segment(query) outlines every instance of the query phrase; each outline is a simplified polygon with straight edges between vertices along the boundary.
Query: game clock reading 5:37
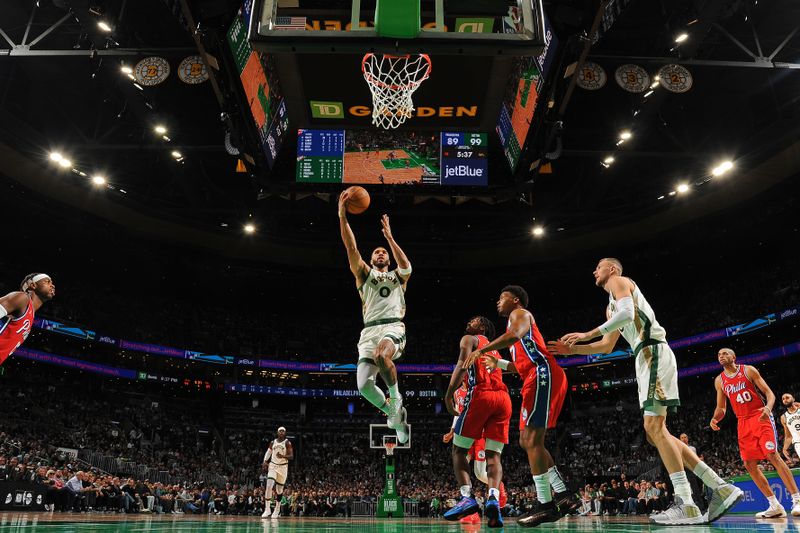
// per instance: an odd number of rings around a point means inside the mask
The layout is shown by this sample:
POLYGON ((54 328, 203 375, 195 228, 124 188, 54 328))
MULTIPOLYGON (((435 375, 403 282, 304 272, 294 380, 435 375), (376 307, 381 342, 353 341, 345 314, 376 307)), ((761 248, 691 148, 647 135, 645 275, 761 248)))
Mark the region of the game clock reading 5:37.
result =
POLYGON ((488 137, 486 133, 454 133, 442 132, 440 141, 441 157, 441 185, 463 185, 484 186, 488 185, 488 137))

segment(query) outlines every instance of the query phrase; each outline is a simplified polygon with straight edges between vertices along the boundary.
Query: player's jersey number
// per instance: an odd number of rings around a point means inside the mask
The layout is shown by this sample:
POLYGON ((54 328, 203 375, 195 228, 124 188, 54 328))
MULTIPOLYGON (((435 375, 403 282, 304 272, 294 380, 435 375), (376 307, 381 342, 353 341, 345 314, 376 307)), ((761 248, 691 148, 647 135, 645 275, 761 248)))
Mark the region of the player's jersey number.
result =
POLYGON ((739 393, 736 397, 736 402, 742 404, 752 401, 753 398, 750 392, 745 390, 745 391, 739 393))

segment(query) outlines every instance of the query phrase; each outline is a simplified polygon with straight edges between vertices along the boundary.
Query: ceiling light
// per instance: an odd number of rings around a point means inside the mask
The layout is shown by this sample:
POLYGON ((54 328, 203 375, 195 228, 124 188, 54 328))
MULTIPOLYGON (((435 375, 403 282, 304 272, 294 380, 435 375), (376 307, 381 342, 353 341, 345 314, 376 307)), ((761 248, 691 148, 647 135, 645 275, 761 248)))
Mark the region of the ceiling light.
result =
POLYGON ((650 89, 654 89, 658 87, 660 84, 659 80, 657 79, 650 85, 650 89))
POLYGON ((688 33, 682 33, 674 38, 676 43, 681 43, 687 40, 689 36, 688 33))
POLYGON ((157 133, 162 135, 167 133, 167 130, 165 126, 161 125, 157 125, 154 127, 154 131, 157 133))
POLYGON ((138 89, 142 91, 143 91, 143 87, 137 83, 134 82, 133 85, 138 89))
POLYGON ((179 159, 182 158, 182 154, 178 151, 172 151, 171 154, 175 159, 179 159))
POLYGON ((135 76, 131 73, 128 73, 127 75, 131 80, 135 80, 135 76))
POLYGON ((669 196, 674 196, 676 193, 676 191, 670 191, 669 194, 669 196))
POLYGON ((677 188, 677 192, 682 194, 688 192, 689 190, 689 185, 684 183, 680 184, 679 184, 677 188))
POLYGON ((622 145, 625 141, 621 139, 617 141, 616 146, 618 146, 622 145))
POLYGON ((111 26, 101 19, 97 24, 99 28, 103 31, 107 32, 111 32, 112 30, 111 26))
POLYGON ((58 164, 62 167, 67 168, 71 166, 71 161, 62 157, 62 158, 58 160, 58 164))
POLYGON ((644 94, 644 98, 647 98, 655 92, 652 90, 650 90, 644 94))
POLYGON ((166 135, 162 135, 162 139, 166 141, 166 142, 170 142, 172 140, 166 135))
POLYGON ((603 163, 608 164, 610 164, 614 162, 615 160, 616 159, 612 156, 607 156, 603 161, 603 163))
POLYGON ((541 237, 544 233, 544 228, 541 226, 537 226, 532 229, 532 234, 537 237, 541 237))
POLYGON ((106 178, 102 176, 98 175, 96 175, 91 178, 93 184, 97 186, 101 186, 106 184, 106 178))
POLYGON ((731 161, 724 161, 712 170, 712 174, 715 176, 719 176, 727 172, 732 169, 734 165, 731 161))
POLYGON ((124 64, 122 65, 121 66, 121 72, 127 74, 131 74, 133 73, 133 69, 131 67, 124 64))
POLYGON ((244 225, 243 230, 244 228, 245 233, 249 234, 253 234, 254 233, 256 228, 255 227, 253 224, 247 223, 249 224, 244 225))
POLYGON ((628 130, 624 130, 620 133, 619 138, 622 140, 627 140, 631 138, 632 137, 632 133, 628 130))
POLYGON ((665 198, 665 197, 666 196, 662 195, 658 197, 658 200, 661 200, 665 198))
POLYGON ((60 162, 63 158, 63 157, 60 153, 56 152, 51 152, 49 155, 50 159, 55 162, 60 162))

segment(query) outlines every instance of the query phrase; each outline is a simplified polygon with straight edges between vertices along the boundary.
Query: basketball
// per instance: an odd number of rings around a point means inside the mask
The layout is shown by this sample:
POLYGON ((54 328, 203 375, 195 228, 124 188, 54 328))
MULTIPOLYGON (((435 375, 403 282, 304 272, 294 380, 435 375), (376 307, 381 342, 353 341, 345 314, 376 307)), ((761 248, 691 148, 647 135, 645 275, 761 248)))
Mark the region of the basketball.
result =
POLYGON ((363 213, 369 206, 370 202, 370 198, 369 194, 365 188, 358 186, 352 186, 345 190, 350 196, 346 202, 346 208, 348 213, 355 214, 363 213))

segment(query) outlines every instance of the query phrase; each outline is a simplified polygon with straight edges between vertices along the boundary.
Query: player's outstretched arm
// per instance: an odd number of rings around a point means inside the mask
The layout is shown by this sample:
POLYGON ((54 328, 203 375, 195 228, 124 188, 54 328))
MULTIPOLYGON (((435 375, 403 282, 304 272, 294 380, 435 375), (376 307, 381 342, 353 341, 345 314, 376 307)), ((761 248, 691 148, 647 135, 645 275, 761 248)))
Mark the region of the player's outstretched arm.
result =
POLYGON ((398 273, 404 281, 404 283, 407 282, 411 274, 411 265, 409 260, 403 251, 394 239, 392 232, 388 215, 384 214, 381 219, 382 227, 382 232, 390 247, 392 254, 397 262, 398 268, 398 273))
POLYGON ((28 302, 29 301, 28 296, 23 292, 18 291, 7 294, 6 296, 0 297, 0 319, 1 319, 8 315, 13 318, 17 318, 23 314, 27 308, 28 302))
POLYGON ((760 390, 766 398, 766 404, 762 411, 760 418, 762 421, 766 420, 771 415, 774 405, 776 399, 775 395, 771 389, 767 384, 757 369, 749 365, 747 365, 744 372, 746 377, 751 380, 758 390, 760 390))
POLYGON ((556 341, 548 341, 547 346, 550 352, 560 356, 575 355, 591 355, 599 353, 610 353, 614 348, 621 334, 617 329, 604 335, 600 340, 586 344, 575 344, 571 345, 564 341, 570 334, 564 336, 556 341))
POLYGON ((474 350, 462 364, 465 369, 472 365, 476 360, 491 351, 503 349, 512 345, 524 336, 530 331, 531 323, 531 316, 529 312, 524 309, 515 309, 509 316, 509 326, 506 332, 492 341, 482 348, 478 350, 474 350))
POLYGON ((725 417, 727 405, 725 395, 722 389, 721 379, 718 375, 715 380, 716 398, 716 405, 713 417, 710 423, 711 430, 717 431, 721 430, 717 424, 725 417))
POLYGON ((463 366, 463 362, 468 358, 470 354, 477 347, 477 339, 472 335, 464 335, 460 342, 460 350, 458 362, 453 370, 445 397, 446 406, 449 413, 455 417, 459 414, 456 409, 454 396, 455 392, 460 386, 463 380, 467 367, 463 366))
POLYGON ((346 202, 349 197, 348 192, 344 192, 339 196, 338 207, 338 212, 341 236, 346 249, 350 269, 356 279, 357 285, 363 284, 369 272, 369 267, 362 258, 358 250, 355 237, 346 217, 346 202))

